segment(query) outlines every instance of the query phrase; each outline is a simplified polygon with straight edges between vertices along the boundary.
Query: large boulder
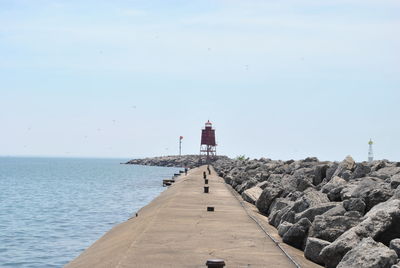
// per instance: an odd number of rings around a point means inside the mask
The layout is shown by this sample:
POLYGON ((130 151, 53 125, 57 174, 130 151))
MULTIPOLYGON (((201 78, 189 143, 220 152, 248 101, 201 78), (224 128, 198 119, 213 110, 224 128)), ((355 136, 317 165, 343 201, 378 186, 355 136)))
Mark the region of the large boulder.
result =
POLYGON ((328 216, 342 216, 347 212, 345 208, 344 208, 342 203, 337 203, 337 205, 333 208, 332 208, 321 215, 328 216))
POLYGON ((355 179, 348 183, 343 188, 340 193, 342 200, 353 198, 361 198, 365 202, 366 206, 366 211, 369 211, 373 207, 378 204, 387 200, 393 195, 393 190, 388 183, 386 183, 379 178, 369 177, 365 177, 363 178, 355 179))
POLYGON ((392 189, 396 189, 400 184, 400 174, 397 174, 391 177, 391 187, 392 189))
POLYGON ((304 256, 308 259, 318 264, 323 265, 324 265, 324 261, 322 257, 320 255, 321 250, 327 246, 331 244, 330 242, 320 239, 312 237, 308 237, 307 240, 304 252, 304 256))
POLYGON ((370 176, 379 178, 384 180, 389 178, 397 174, 400 174, 400 167, 390 166, 386 167, 385 167, 371 173, 370 176))
POLYGON ((286 232, 293 226, 293 223, 291 223, 284 221, 286 222, 281 223, 278 227, 278 232, 279 236, 283 237, 286 232))
POLYGON ((345 180, 337 176, 334 176, 329 182, 324 185, 321 189, 322 192, 327 194, 327 198, 328 197, 330 201, 341 201, 340 191, 341 193, 341 191, 347 183, 345 180))
POLYGON ((255 204, 259 211, 264 214, 268 215, 268 211, 270 206, 274 200, 280 196, 282 194, 283 190, 281 187, 277 186, 278 187, 266 187, 262 192, 255 204))
POLYGON ((242 194, 245 190, 249 189, 257 184, 259 182, 254 178, 249 178, 241 184, 235 187, 235 189, 238 193, 242 194))
POLYGON ((361 178, 367 176, 371 171, 371 167, 366 163, 357 163, 355 164, 355 168, 353 172, 353 173, 350 178, 352 179, 361 178))
POLYGON ((253 187, 244 191, 242 194, 242 198, 246 201, 250 203, 255 204, 256 202, 259 198, 263 190, 259 187, 255 186, 256 187, 253 187))
POLYGON ((296 214, 295 218, 295 222, 297 222, 303 218, 307 218, 311 222, 313 222, 315 217, 318 215, 320 215, 337 206, 337 204, 335 203, 321 203, 323 204, 316 205, 307 209, 304 211, 300 213, 296 214))
POLYGON ((397 238, 390 241, 390 248, 394 250, 398 256, 399 258, 400 256, 400 238, 397 238))
POLYGON ((294 182, 296 190, 300 191, 304 191, 306 189, 310 187, 313 187, 313 182, 315 179, 315 170, 312 168, 302 168, 295 170, 293 174, 294 182))
POLYGON ((333 174, 333 178, 334 176, 338 176, 346 180, 350 179, 350 178, 352 175, 352 171, 354 171, 355 167, 356 164, 354 160, 351 156, 347 156, 339 165, 333 174))
POLYGON ((292 210, 296 213, 299 213, 305 210, 310 207, 316 206, 322 203, 328 203, 329 201, 327 195, 319 191, 313 190, 315 189, 309 188, 311 189, 307 189, 301 197, 294 202, 292 210))
POLYGON ((322 239, 330 242, 334 241, 346 231, 351 228, 357 225, 361 221, 359 217, 339 216, 333 216, 319 215, 321 216, 316 216, 313 222, 309 231, 309 236, 322 239))
POLYGON ((362 214, 364 214, 366 206, 365 202, 360 198, 351 198, 343 201, 343 206, 346 210, 347 211, 357 211, 361 213, 362 214))
POLYGON ((345 254, 359 244, 363 238, 370 237, 388 246, 391 240, 400 237, 400 226, 398 223, 400 220, 400 199, 392 199, 382 203, 381 203, 372 208, 364 217, 362 222, 348 230, 335 240, 333 243, 322 250, 321 255, 325 260, 326 267, 331 268, 335 268, 345 254))
POLYGON ((309 228, 311 226, 311 222, 308 219, 304 218, 298 222, 291 227, 287 231, 282 238, 283 242, 284 242, 297 248, 302 249, 303 249, 305 245, 305 241, 307 237, 309 228))
POLYGON ((312 184, 316 186, 320 184, 326 177, 327 170, 329 167, 329 166, 325 164, 323 165, 319 165, 315 166, 314 170, 314 174, 312 184))
POLYGON ((365 268, 389 268, 397 262, 397 255, 395 251, 390 249, 381 243, 376 242, 371 238, 364 238, 358 245, 348 252, 346 254, 336 268, 356 268, 360 267, 365 268))
POLYGON ((335 162, 330 165, 329 166, 326 172, 326 178, 325 178, 328 183, 333 177, 333 173, 334 174, 339 165, 339 164, 335 162))
POLYGON ((281 223, 285 221, 293 223, 294 222, 294 212, 290 213, 292 209, 293 205, 294 202, 285 198, 278 198, 274 200, 274 201, 271 205, 269 211, 269 215, 268 219, 270 224, 276 227, 278 227, 281 223), (288 217, 288 213, 293 215, 293 216, 288 217))

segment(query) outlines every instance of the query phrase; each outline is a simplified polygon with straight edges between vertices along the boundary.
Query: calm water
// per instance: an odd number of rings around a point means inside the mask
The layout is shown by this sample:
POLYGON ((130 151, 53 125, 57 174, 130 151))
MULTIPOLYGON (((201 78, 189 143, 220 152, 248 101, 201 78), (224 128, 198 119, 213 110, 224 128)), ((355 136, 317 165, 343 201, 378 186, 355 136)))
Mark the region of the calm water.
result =
POLYGON ((179 169, 173 168, 150 167, 127 165, 120 165, 121 159, 75 159, 53 158, 14 158, 0 157, 0 267, 61 267, 74 258, 116 224, 126 220, 130 217, 139 209, 148 203, 162 191, 162 179, 172 176, 179 169))

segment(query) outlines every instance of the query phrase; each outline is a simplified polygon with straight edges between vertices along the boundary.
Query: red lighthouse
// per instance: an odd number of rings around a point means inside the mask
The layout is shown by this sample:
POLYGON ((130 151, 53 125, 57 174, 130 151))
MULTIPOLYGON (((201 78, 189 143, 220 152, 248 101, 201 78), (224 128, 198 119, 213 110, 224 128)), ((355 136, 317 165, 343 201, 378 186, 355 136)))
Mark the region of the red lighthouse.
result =
POLYGON ((212 124, 209 120, 205 123, 205 127, 202 131, 201 141, 200 152, 200 159, 202 162, 202 156, 206 156, 206 162, 209 163, 210 159, 215 158, 216 154, 216 147, 217 145, 215 139, 215 129, 212 128, 212 124))

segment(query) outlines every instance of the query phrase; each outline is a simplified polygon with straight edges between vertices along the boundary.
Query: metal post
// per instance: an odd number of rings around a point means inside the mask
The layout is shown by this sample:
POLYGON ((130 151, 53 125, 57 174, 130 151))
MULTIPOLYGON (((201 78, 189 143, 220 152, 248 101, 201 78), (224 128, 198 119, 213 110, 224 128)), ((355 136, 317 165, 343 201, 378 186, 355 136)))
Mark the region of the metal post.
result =
POLYGON ((181 145, 182 139, 180 135, 179 140, 179 156, 181 156, 181 145))
POLYGON ((225 263, 223 259, 211 259, 207 260, 206 264, 208 268, 223 268, 225 265, 225 263))

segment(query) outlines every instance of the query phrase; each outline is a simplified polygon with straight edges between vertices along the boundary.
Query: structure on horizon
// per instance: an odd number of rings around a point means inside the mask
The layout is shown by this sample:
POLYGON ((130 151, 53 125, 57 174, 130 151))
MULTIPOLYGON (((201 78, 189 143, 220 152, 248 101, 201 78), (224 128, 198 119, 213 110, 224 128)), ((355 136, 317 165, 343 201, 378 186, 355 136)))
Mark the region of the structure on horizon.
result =
POLYGON ((205 127, 206 128, 202 129, 201 143, 200 148, 200 161, 203 162, 204 157, 207 164, 212 159, 216 157, 216 146, 217 146, 215 138, 215 129, 212 128, 212 124, 209 120, 205 123, 205 127))
POLYGON ((368 157, 368 162, 372 162, 373 160, 373 147, 372 149, 373 142, 371 138, 369 142, 368 141, 369 146, 368 157))

